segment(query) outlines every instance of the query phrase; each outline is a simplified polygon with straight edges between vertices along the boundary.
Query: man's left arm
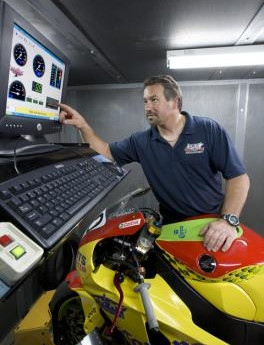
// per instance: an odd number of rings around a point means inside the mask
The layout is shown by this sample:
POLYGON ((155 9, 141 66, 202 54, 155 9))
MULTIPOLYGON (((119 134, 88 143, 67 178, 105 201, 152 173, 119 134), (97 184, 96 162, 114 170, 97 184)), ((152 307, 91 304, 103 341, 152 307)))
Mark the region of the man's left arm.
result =
MULTIPOLYGON (((212 251, 217 251, 221 248, 222 251, 227 251, 231 246, 233 242, 237 237, 237 232, 236 227, 231 225, 225 220, 221 218, 215 222, 209 223, 206 227, 202 229, 200 235, 204 236, 204 244, 207 250, 212 251)), ((237 177, 230 179, 226 181, 225 196, 221 214, 233 214, 239 217, 244 205, 247 198, 250 183, 249 178, 247 174, 244 174, 237 177)))

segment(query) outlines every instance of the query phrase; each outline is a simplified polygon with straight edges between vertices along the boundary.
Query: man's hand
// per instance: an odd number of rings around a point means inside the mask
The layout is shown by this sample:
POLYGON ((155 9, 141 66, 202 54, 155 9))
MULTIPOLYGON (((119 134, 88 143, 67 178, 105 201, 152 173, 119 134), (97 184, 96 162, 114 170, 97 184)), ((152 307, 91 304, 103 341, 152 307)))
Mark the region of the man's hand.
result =
POLYGON ((221 219, 217 220, 208 224, 201 230, 200 235, 205 237, 204 238, 204 245, 208 251, 212 251, 216 252, 217 251, 221 248, 223 252, 227 251, 231 246, 233 242, 237 237, 237 232, 235 227, 228 224, 225 220, 221 219))
POLYGON ((59 105, 61 109, 60 118, 61 123, 74 126, 75 127, 80 130, 91 130, 91 128, 87 123, 81 114, 76 111, 76 110, 65 104, 60 103, 59 105))
POLYGON ((64 124, 73 126, 79 130, 80 130, 81 134, 82 141, 90 144, 90 148, 102 155, 103 155, 110 160, 114 161, 114 160, 111 154, 110 148, 108 143, 104 141, 99 137, 96 134, 90 125, 86 121, 84 117, 77 111, 69 106, 65 104, 60 103, 59 105, 61 109, 60 116, 60 121, 64 124))

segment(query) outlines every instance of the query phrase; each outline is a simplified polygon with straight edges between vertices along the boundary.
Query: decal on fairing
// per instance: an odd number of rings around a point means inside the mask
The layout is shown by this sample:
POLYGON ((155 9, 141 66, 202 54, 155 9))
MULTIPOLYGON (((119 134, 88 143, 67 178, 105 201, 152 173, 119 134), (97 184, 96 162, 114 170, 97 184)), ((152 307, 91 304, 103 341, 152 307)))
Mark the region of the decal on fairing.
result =
POLYGON ((133 337, 129 332, 125 330, 121 330, 121 332, 124 337, 128 342, 129 343, 133 345, 150 345, 150 343, 146 342, 144 342, 144 343, 134 338, 133 337))
POLYGON ((194 271, 168 253, 164 252, 163 254, 172 265, 184 278, 188 278, 194 280, 208 282, 216 283, 224 281, 226 282, 237 283, 250 279, 257 275, 264 273, 264 265, 252 265, 245 267, 243 267, 228 273, 218 278, 208 278, 194 271))
POLYGON ((104 209, 100 215, 91 223, 87 231, 90 231, 101 227, 106 224, 106 209, 104 209))
MULTIPOLYGON (((110 299, 104 295, 102 296, 93 296, 96 301, 100 306, 103 309, 113 315, 115 315, 118 305, 118 304, 114 302, 110 299)), ((124 313, 126 310, 126 308, 122 307, 121 311, 119 315, 120 318, 124 319, 124 313)))
POLYGON ((141 219, 136 219, 134 220, 133 220, 125 222, 119 224, 119 228, 122 229, 129 227, 136 226, 140 224, 141 223, 141 219))
MULTIPOLYGON (((190 242, 190 241, 197 242, 202 242, 203 238, 200 234, 201 229, 207 225, 208 223, 213 222, 218 220, 218 218, 213 218, 210 217, 206 218, 196 219, 163 225, 161 235, 159 236, 158 241, 164 241, 190 242)), ((241 237, 243 231, 241 227, 237 227, 238 233, 237 237, 241 237)))
POLYGON ((78 269, 80 273, 81 272, 85 273, 86 271, 86 257, 78 251, 77 253, 76 260, 76 265, 77 271, 78 269))
POLYGON ((186 230, 184 226, 178 226, 180 227, 173 230, 173 234, 179 238, 185 238, 186 234, 186 230))
POLYGON ((93 307, 86 316, 88 318, 89 322, 92 322, 93 318, 96 316, 97 312, 97 311, 96 307, 93 307))

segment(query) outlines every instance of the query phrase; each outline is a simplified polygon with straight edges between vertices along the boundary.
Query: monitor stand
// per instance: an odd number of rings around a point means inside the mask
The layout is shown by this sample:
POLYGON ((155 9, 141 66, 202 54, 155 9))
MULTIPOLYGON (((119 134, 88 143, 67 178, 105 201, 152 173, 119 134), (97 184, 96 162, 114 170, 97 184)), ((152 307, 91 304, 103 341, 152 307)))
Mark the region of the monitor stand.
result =
POLYGON ((44 136, 35 136, 27 135, 15 136, 11 136, 1 135, 0 142, 0 157, 21 156, 33 155, 51 152, 58 150, 63 147, 58 144, 53 144, 49 143, 44 136))

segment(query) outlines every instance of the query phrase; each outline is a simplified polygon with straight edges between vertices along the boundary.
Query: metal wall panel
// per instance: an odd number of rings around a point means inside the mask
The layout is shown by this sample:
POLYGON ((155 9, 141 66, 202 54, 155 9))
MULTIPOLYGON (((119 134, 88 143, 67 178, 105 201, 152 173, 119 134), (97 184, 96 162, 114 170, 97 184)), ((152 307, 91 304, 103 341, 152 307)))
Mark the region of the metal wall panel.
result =
POLYGON ((226 128, 233 140, 235 141, 236 121, 236 105, 237 101, 238 85, 231 84, 225 85, 220 84, 218 85, 210 84, 198 85, 186 84, 182 85, 183 97, 183 109, 194 115, 205 116, 215 120, 226 128))
POLYGON ((247 114, 247 120, 246 125, 244 158, 251 178, 251 185, 248 200, 244 212, 245 219, 247 219, 250 226, 252 224, 257 231, 264 235, 264 214, 263 210, 264 200, 264 150, 264 100, 263 96, 264 94, 264 83, 260 84, 253 84, 249 85, 248 109, 247 114))

